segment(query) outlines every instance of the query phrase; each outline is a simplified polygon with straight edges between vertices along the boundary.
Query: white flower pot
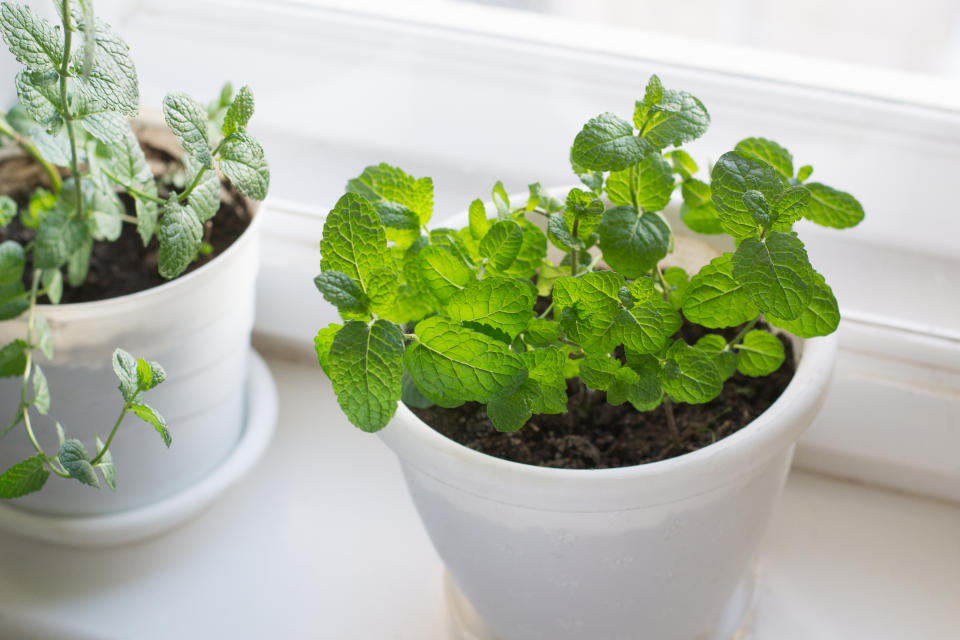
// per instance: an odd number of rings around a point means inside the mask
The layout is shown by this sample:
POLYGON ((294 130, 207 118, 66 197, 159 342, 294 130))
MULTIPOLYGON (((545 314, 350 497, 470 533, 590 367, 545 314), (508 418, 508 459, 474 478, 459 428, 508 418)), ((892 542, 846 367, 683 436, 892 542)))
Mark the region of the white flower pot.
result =
MULTIPOLYGON (((69 437, 81 439, 91 452, 95 451, 94 437, 107 438, 123 404, 112 365, 112 353, 118 346, 139 357, 160 362, 168 373, 167 381, 147 393, 144 400, 166 417, 174 442, 168 450, 153 427, 129 413, 111 447, 117 471, 117 493, 104 487, 100 490, 52 476, 43 490, 5 504, 51 516, 84 516, 120 512, 153 503, 189 488, 217 468, 231 454, 244 429, 250 336, 254 317, 254 287, 258 264, 260 229, 265 212, 262 205, 247 229, 229 248, 209 263, 184 276, 148 290, 103 301, 37 307, 39 314, 47 319, 52 330, 55 356, 52 362, 38 355, 38 362, 49 380, 52 398, 51 417, 61 421, 69 437)), ((0 441, 0 468, 4 469, 35 454, 21 424, 0 441)), ((20 379, 1 379, 0 384, 0 419, 9 420, 19 400, 20 379)), ((41 444, 51 456, 57 452, 57 437, 52 419, 34 414, 34 427, 41 444)), ((25 335, 25 317, 0 323, 0 345, 25 335)))
POLYGON ((822 405, 835 359, 836 337, 793 341, 799 361, 795 376, 780 398, 758 418, 739 431, 701 450, 660 462, 616 469, 580 470, 544 468, 507 461, 473 451, 434 431, 401 404, 393 421, 379 434, 399 457, 409 491, 435 547, 456 586, 484 623, 485 629, 472 629, 470 637, 496 637, 506 640, 572 640, 595 639, 717 640, 729 638, 741 625, 752 591, 751 564, 787 475, 795 443, 822 405))

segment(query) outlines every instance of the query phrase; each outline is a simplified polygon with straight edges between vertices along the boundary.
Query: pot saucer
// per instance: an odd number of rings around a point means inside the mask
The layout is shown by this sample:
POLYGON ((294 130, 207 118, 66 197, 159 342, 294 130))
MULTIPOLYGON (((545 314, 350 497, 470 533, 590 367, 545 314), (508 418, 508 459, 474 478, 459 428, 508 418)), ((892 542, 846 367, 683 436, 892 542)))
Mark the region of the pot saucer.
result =
POLYGON ((246 422, 242 435, 233 450, 216 469, 191 487, 149 505, 107 515, 75 517, 51 516, 23 510, 0 502, 0 529, 28 538, 74 547, 103 547, 133 542, 155 536, 183 523, 200 512, 247 473, 263 455, 274 433, 277 419, 277 391, 272 375, 262 358, 251 348, 247 390, 246 422))

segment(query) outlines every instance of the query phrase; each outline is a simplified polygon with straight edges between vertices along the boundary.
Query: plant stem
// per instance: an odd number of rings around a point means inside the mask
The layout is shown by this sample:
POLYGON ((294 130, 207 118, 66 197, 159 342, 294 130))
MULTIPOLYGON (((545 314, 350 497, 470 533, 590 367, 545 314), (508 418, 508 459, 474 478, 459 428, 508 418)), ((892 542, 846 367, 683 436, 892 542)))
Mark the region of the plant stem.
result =
POLYGON ((727 349, 731 348, 740 342, 743 338, 759 321, 761 317, 759 314, 758 316, 748 323, 731 341, 727 343, 727 349))
MULTIPOLYGON (((579 247, 573 246, 571 253, 571 276, 575 276, 578 274, 579 262, 579 247)), ((579 223, 579 219, 575 219, 571 233, 574 240, 578 240, 579 223)))
POLYGON ((201 179, 204 174, 208 169, 207 167, 201 167, 193 181, 186 190, 177 197, 178 201, 182 202, 186 200, 199 183, 201 179))
POLYGON ((125 402, 122 410, 101 450, 90 462, 91 465, 96 465, 107 452, 118 429, 130 407, 130 402, 125 402))
POLYGON ((546 317, 548 313, 550 313, 553 308, 554 304, 554 303, 551 299, 551 301, 549 305, 537 318, 542 319, 546 317))
POLYGON ((665 301, 669 302, 669 286, 664 277, 658 265, 654 265, 653 271, 656 277, 659 281, 663 290, 663 296, 665 301))
POLYGON ((104 168, 101 168, 102 173, 109 179, 121 187, 133 196, 140 199, 150 201, 162 205, 168 202, 159 197, 148 194, 134 187, 128 185, 120 178, 111 173, 110 171, 104 168))
POLYGON ((62 180, 58 170, 42 156, 34 144, 27 138, 18 133, 11 127, 6 119, 6 113, 0 110, 0 132, 10 137, 31 157, 42 166, 50 180, 52 188, 55 194, 59 194, 62 187, 62 180))
POLYGON ((71 153, 71 162, 70 169, 75 182, 76 194, 76 215, 78 219, 83 219, 83 203, 81 179, 79 174, 76 136, 73 125, 73 118, 69 107, 67 82, 72 40, 72 31, 70 7, 70 0, 63 0, 63 11, 64 41, 63 60, 60 72, 60 95, 62 106, 62 114, 70 141, 71 153))
POLYGON ((674 443, 678 448, 680 445, 680 437, 675 418, 673 402, 669 397, 665 397, 663 403, 668 427, 673 439, 674 443))

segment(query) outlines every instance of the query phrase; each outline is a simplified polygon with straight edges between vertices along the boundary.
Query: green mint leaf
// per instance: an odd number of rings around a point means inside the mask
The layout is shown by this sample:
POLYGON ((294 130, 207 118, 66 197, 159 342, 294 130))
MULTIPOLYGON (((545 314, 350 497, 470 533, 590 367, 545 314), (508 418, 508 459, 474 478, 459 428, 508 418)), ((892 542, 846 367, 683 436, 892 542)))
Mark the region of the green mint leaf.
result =
POLYGON ((712 201, 712 193, 710 185, 700 180, 691 178, 683 182, 681 189, 681 193, 684 203, 691 208, 696 208, 707 204, 712 201))
POLYGON ((737 369, 740 373, 752 377, 766 376, 777 370, 784 361, 785 353, 783 345, 779 339, 771 333, 761 330, 752 330, 745 335, 742 343, 734 347, 738 353, 738 360, 737 369))
POLYGON ((75 479, 82 483, 96 488, 100 488, 99 480, 90 462, 89 454, 80 440, 74 439, 68 439, 61 446, 58 453, 58 459, 65 470, 75 479))
POLYGON ((571 149, 571 160, 575 165, 589 170, 606 171, 622 170, 639 161, 650 149, 649 143, 634 135, 633 126, 629 123, 611 113, 604 113, 588 121, 577 135, 571 149))
POLYGON ((387 239, 400 249, 405 249, 412 245, 421 235, 421 227, 418 215, 413 211, 403 205, 392 202, 380 201, 373 204, 385 229, 387 239))
POLYGON ((524 332, 526 342, 532 346, 541 347, 547 346, 558 342, 559 338, 560 327, 559 322, 540 318, 532 318, 528 324, 524 332))
POLYGON ((768 229, 772 221, 770 214, 770 206, 765 197, 761 192, 755 190, 751 190, 744 193, 742 197, 744 204, 756 223, 764 229, 768 229))
POLYGON ((815 281, 813 289, 813 295, 807 307, 795 319, 786 320, 771 312, 765 314, 766 320, 774 326, 788 331, 799 337, 808 338, 829 335, 837 329, 841 317, 837 301, 831 289, 826 283, 822 275, 814 273, 815 281))
POLYGON ((667 255, 670 242, 670 229, 658 215, 651 213, 638 214, 636 209, 631 206, 617 206, 606 211, 597 231, 604 261, 612 268, 627 278, 636 278, 648 272, 662 259, 667 255))
POLYGON ((576 250, 581 250, 587 245, 582 238, 574 238, 569 229, 562 213, 556 212, 549 216, 547 225, 548 229, 547 234, 551 243, 565 252, 570 252, 576 250))
POLYGON ((488 232, 481 240, 479 246, 480 254, 487 259, 489 266, 493 269, 499 271, 505 270, 512 264, 519 254, 523 240, 523 234, 521 228, 516 222, 509 220, 502 220, 493 224, 488 232))
POLYGON ((565 412, 567 403, 566 384, 563 373, 564 355, 560 348, 549 348, 523 352, 522 357, 529 371, 528 377, 518 389, 511 394, 493 399, 487 404, 487 413, 497 430, 505 432, 515 431, 522 427, 534 414, 556 414, 565 412))
POLYGON ((398 168, 383 163, 379 165, 366 167, 361 175, 349 181, 347 185, 347 190, 362 196, 372 202, 384 201, 397 203, 406 207, 417 214, 421 225, 427 224, 432 216, 433 206, 433 183, 431 177, 416 179, 398 168))
POLYGON ((610 405, 618 405, 628 401, 637 411, 649 411, 662 404, 663 392, 658 372, 659 366, 655 368, 650 368, 638 371, 628 367, 622 367, 616 371, 607 391, 606 400, 610 405))
POLYGON ((101 142, 108 144, 113 144, 123 141, 129 128, 129 122, 127 116, 118 112, 100 110, 90 105, 81 104, 79 109, 76 113, 77 121, 84 130, 101 142))
POLYGON ((728 349, 726 340, 720 334, 706 334, 700 338, 694 346, 698 349, 714 356, 724 381, 730 378, 735 372, 737 368, 738 356, 734 351, 728 349))
POLYGON ((22 376, 26 368, 26 358, 27 344, 23 340, 17 339, 0 348, 0 377, 17 377, 22 376))
POLYGON ((384 427, 395 414, 397 403, 401 398, 403 365, 404 339, 402 330, 395 323, 380 319, 370 325, 355 321, 348 322, 336 333, 329 351, 328 367, 338 403, 352 424, 364 431, 375 432, 384 427))
POLYGON ((27 5, 3 2, 0 6, 0 33, 17 60, 32 70, 45 70, 62 65, 63 36, 53 25, 44 18, 33 13, 27 5))
POLYGON ((322 259, 321 265, 322 271, 339 271, 345 273, 365 291, 371 275, 374 271, 392 263, 392 257, 387 246, 386 233, 377 213, 366 199, 353 193, 348 193, 341 197, 326 219, 320 246, 322 259))
POLYGON ((809 204, 804 213, 807 219, 820 225, 835 228, 847 228, 855 226, 864 218, 864 211, 862 205, 851 195, 820 183, 806 183, 806 187, 811 195, 809 204))
POLYGON ((77 250, 72 253, 68 259, 67 264, 67 282, 72 287, 78 287, 84 283, 88 274, 93 247, 93 239, 86 231, 83 240, 77 250))
POLYGON ((452 407, 471 401, 486 403, 496 397, 511 393, 521 385, 528 375, 523 360, 505 344, 478 332, 465 328, 450 320, 435 315, 419 322, 415 329, 418 340, 406 349, 404 361, 415 383, 425 396, 439 406, 452 407))
POLYGON ((238 132, 233 134, 232 138, 223 143, 219 153, 219 165, 222 172, 241 193, 254 200, 262 201, 266 196, 269 188, 270 178, 270 172, 261 144, 246 133, 238 132))
POLYGON ((668 286, 667 292, 671 306, 677 310, 681 309, 683 300, 687 289, 689 285, 689 277, 685 270, 679 267, 670 267, 663 271, 663 277, 668 286))
POLYGON ((36 344, 43 354, 48 360, 53 358, 53 347, 52 336, 47 319, 41 316, 35 319, 36 344))
POLYGON ((117 348, 114 352, 112 359, 113 370, 119 381, 119 389, 125 402, 133 402, 137 397, 140 391, 138 382, 137 365, 137 359, 123 349, 117 348))
POLYGON ((519 216, 515 221, 520 225, 522 233, 522 242, 517 257, 507 269, 497 271, 499 275, 523 279, 531 279, 542 265, 547 252, 547 238, 537 225, 519 216))
POLYGON ((14 499, 41 490, 50 474, 44 465, 44 456, 36 455, 12 466, 0 475, 0 499, 14 499))
POLYGON ((145 248, 148 245, 154 233, 159 219, 159 208, 156 203, 144 200, 136 199, 137 231, 145 248))
POLYGON ((326 376, 331 377, 331 372, 329 366, 329 353, 336 335, 343 325, 332 323, 325 328, 320 329, 315 338, 315 349, 319 363, 326 376))
POLYGON ((671 164, 674 172, 680 175, 681 179, 685 181, 689 180, 697 172, 699 168, 697 164, 687 152, 681 149, 676 149, 663 155, 671 164))
POLYGON ((57 166, 67 166, 70 162, 70 146, 69 141, 65 134, 65 127, 54 133, 47 131, 46 127, 36 122, 23 105, 17 104, 10 108, 6 116, 7 121, 13 129, 33 142, 43 158, 57 166))
POLYGON ((750 191, 759 191, 769 203, 776 201, 784 189, 783 180, 775 169, 767 163, 742 156, 735 152, 728 152, 720 157, 712 169, 711 178, 712 201, 719 217, 722 228, 736 239, 755 237, 760 235, 761 229, 744 200, 744 194, 750 191))
POLYGON ((809 190, 803 186, 793 186, 786 189, 772 205, 772 218, 774 222, 771 229, 775 231, 790 231, 793 224, 803 216, 809 205, 811 198, 809 190))
POLYGON ((34 266, 43 269, 57 269, 67 263, 71 256, 81 248, 89 238, 88 231, 83 221, 72 218, 61 211, 55 210, 47 215, 42 222, 34 242, 34 266))
POLYGON ((661 300, 652 299, 646 302, 634 305, 631 309, 623 309, 619 311, 616 318, 617 332, 617 342, 621 342, 628 348, 637 353, 644 354, 662 353, 670 337, 675 330, 671 330, 675 323, 668 321, 665 315, 676 315, 674 311, 668 307, 666 314, 660 304, 661 300))
POLYGON ((151 387, 152 379, 152 371, 148 363, 143 358, 138 358, 136 362, 137 385, 140 391, 149 389, 151 387))
POLYGON ((57 305, 61 301, 63 290, 63 279, 62 272, 58 269, 48 269, 43 271, 41 279, 41 284, 51 304, 57 305))
POLYGON ((17 242, 12 240, 6 240, 0 244, 0 285, 10 284, 21 280, 25 267, 25 255, 23 247, 17 242))
POLYGON ((468 210, 469 222, 469 229, 473 238, 479 241, 486 235, 490 228, 490 223, 486 216, 486 212, 483 202, 479 199, 475 199, 470 205, 468 210))
POLYGON ((554 287, 554 303, 560 317, 561 328, 568 337, 580 345, 588 354, 609 352, 621 341, 622 332, 617 318, 621 303, 619 293, 624 284, 623 276, 611 271, 590 272, 580 277, 564 277, 557 280, 554 287))
POLYGON ((335 306, 342 313, 360 315, 367 314, 369 310, 369 299, 362 289, 345 273, 338 271, 327 270, 318 275, 314 280, 316 286, 326 300, 335 306))
POLYGON ((90 105, 95 105, 97 111, 115 111, 131 117, 138 115, 140 101, 138 81, 135 65, 130 55, 128 45, 103 22, 97 21, 95 31, 96 44, 92 61, 85 60, 82 51, 75 51, 73 63, 79 73, 74 79, 74 83, 83 99, 90 105))
POLYGON ((132 405, 130 408, 138 417, 154 427, 154 428, 161 437, 165 446, 168 448, 172 445, 172 437, 168 429, 165 419, 153 408, 148 405, 140 403, 132 405))
POLYGON ((572 237, 575 223, 577 230, 577 237, 586 238, 592 233, 601 220, 604 210, 603 202, 591 192, 587 192, 574 188, 568 194, 563 214, 563 218, 567 228, 572 237))
POLYGON ((244 131, 254 111, 254 97, 251 89, 247 86, 243 86, 238 92, 236 96, 230 104, 224 116, 222 130, 223 136, 228 136, 236 132, 244 131))
POLYGON ((674 188, 674 179, 672 169, 659 152, 649 152, 640 161, 621 171, 612 172, 608 178, 606 188, 609 199, 613 204, 634 206, 639 210, 654 212, 664 209, 669 202, 674 188))
POLYGON ((588 388, 605 391, 609 389, 615 378, 616 373, 621 367, 621 363, 605 354, 601 355, 589 355, 583 359, 580 365, 580 379, 588 388))
POLYGON ((695 404, 708 402, 720 394, 724 380, 722 373, 714 357, 710 354, 697 348, 691 347, 682 340, 676 340, 668 351, 661 381, 665 392, 677 401, 695 404))
POLYGON ((208 135, 206 110, 193 97, 181 92, 175 92, 167 95, 163 101, 163 112, 166 123, 176 136, 187 154, 196 158, 201 165, 210 166, 212 162, 210 142, 208 135))
POLYGON ((433 406, 432 401, 423 394, 416 385, 408 371, 404 370, 402 380, 402 391, 401 398, 404 404, 410 407, 425 409, 433 406))
MULTIPOLYGON (((107 485, 112 491, 116 492, 116 471, 111 452, 108 449, 102 456, 96 466, 100 469, 107 485)), ((96 455, 99 455, 103 451, 104 445, 100 438, 96 436, 96 455)))
POLYGON ((533 286, 527 282, 503 277, 489 277, 482 280, 473 280, 464 289, 456 291, 447 303, 446 310, 448 317, 461 323, 470 322, 488 326, 506 333, 511 340, 525 329, 534 315, 533 308, 536 296, 533 286))
POLYGON ((190 208, 201 222, 205 222, 213 218, 219 210, 220 206, 221 181, 215 171, 205 167, 193 158, 188 156, 183 159, 186 171, 186 184, 192 184, 200 172, 202 172, 195 188, 190 194, 186 207, 190 208))
POLYGON ((654 75, 650 80, 643 100, 637 102, 634 114, 634 125, 640 132, 641 138, 655 148, 660 149, 669 146, 679 146, 683 143, 691 141, 703 135, 709 126, 710 116, 701 101, 685 91, 663 89, 658 77, 654 75))
POLYGON ((17 317, 29 308, 29 297, 22 282, 17 282, 7 285, 0 285, 0 320, 7 320, 17 317))
POLYGON ((11 222, 16 216, 18 209, 16 202, 8 196, 0 195, 0 226, 5 226, 11 222))
POLYGON ((492 189, 491 196, 493 202, 498 213, 498 217, 502 220, 509 219, 511 212, 509 198, 502 181, 497 181, 492 189))
POLYGON ((422 289, 432 296, 440 306, 445 305, 457 291, 463 289, 471 282, 476 279, 473 271, 451 252, 448 248, 431 244, 420 251, 417 260, 419 282, 422 289))
POLYGON ((685 203, 681 207, 681 218, 688 228, 698 233, 707 234, 719 234, 724 233, 719 216, 712 202, 709 202, 696 207, 691 207, 685 203))
POLYGON ((760 311, 774 313, 787 320, 792 320, 798 317, 812 299, 815 281, 815 273, 810 265, 804 246, 794 233, 771 232, 763 240, 748 238, 742 241, 733 256, 733 276, 742 286, 742 290, 760 311))
MULTIPOLYGON (((123 137, 118 144, 99 144, 97 150, 97 155, 111 172, 125 183, 135 186, 140 190, 144 190, 148 184, 154 184, 154 177, 138 140, 127 122, 123 137)), ((155 191, 149 195, 156 195, 155 191)))
POLYGON ((791 153, 776 142, 760 137, 753 137, 742 140, 735 146, 734 150, 743 157, 761 161, 766 163, 773 167, 783 178, 787 179, 793 177, 793 159, 791 153))
POLYGON ((370 311, 381 316, 391 314, 399 294, 396 269, 391 266, 374 270, 370 275, 367 283, 368 289, 367 293, 370 303, 370 311))
POLYGON ((811 176, 813 172, 813 167, 810 165, 805 165, 800 167, 797 173, 797 179, 799 182, 803 182, 811 176))
POLYGON ((27 70, 22 70, 16 76, 15 83, 18 97, 25 108, 37 123, 47 128, 54 128, 60 124, 62 107, 59 94, 58 75, 55 71, 47 72, 39 72, 27 70))
POLYGON ((37 411, 45 416, 49 411, 50 405, 50 392, 48 383, 44 373, 40 367, 35 365, 33 368, 33 375, 32 379, 34 396, 32 402, 37 411))
POLYGON ((162 216, 157 234, 159 242, 159 274, 168 279, 175 278, 184 272, 197 255, 203 239, 203 225, 192 208, 182 206, 173 199, 161 207, 162 216))

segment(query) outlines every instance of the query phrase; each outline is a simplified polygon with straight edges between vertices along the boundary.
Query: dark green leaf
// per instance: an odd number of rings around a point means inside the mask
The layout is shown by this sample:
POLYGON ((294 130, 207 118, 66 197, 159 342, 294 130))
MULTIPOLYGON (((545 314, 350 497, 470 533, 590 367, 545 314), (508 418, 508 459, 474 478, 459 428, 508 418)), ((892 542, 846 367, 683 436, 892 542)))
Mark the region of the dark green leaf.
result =
POLYGON ((706 109, 699 99, 684 91, 663 89, 658 77, 654 75, 650 79, 643 100, 637 102, 634 115, 634 125, 638 129, 643 140, 648 142, 658 150, 671 145, 677 146, 695 139, 704 134, 710 124, 710 117, 706 109))
POLYGON ((806 188, 810 191, 811 197, 809 204, 804 213, 807 219, 824 226, 836 228, 849 228, 857 225, 864 218, 864 211, 862 205, 851 195, 820 183, 806 183, 806 188))
POLYGON ((270 182, 270 172, 262 147, 259 142, 245 132, 237 132, 221 146, 219 154, 219 165, 222 172, 241 193, 254 200, 263 200, 267 194, 270 182))
POLYGON ((61 446, 58 453, 58 458, 61 464, 70 476, 82 483, 96 488, 100 488, 99 480, 90 462, 89 454, 81 441, 74 439, 68 439, 61 446))
POLYGON ((603 260, 612 268, 627 278, 636 278, 648 272, 662 259, 667 255, 670 242, 670 229, 658 215, 651 213, 637 214, 637 210, 629 206, 618 206, 606 211, 598 228, 599 245, 603 253, 603 260))
POLYGON ((608 178, 606 188, 610 201, 615 204, 636 206, 638 210, 654 212, 664 209, 669 202, 674 188, 674 179, 671 167, 658 152, 649 152, 640 161, 621 171, 612 172, 608 178))
POLYGON ((804 246, 794 233, 771 232, 763 240, 748 238, 742 241, 733 257, 733 276, 742 286, 742 290, 760 311, 771 313, 788 320, 796 319, 807 306, 812 298, 815 284, 815 273, 810 265, 804 246))
POLYGON ((354 314, 367 314, 370 300, 360 287, 344 272, 328 270, 321 273, 314 280, 316 286, 326 300, 335 306, 343 313, 354 314))
POLYGON ((604 113, 588 121, 576 138, 571 149, 571 161, 577 165, 589 170, 608 171, 622 170, 639 161, 644 154, 650 150, 649 144, 635 135, 632 125, 611 113, 604 113))
POLYGON ((44 466, 44 459, 42 455, 36 455, 12 466, 0 475, 0 499, 14 499, 39 490, 43 487, 50 473, 44 466))
POLYGON ((0 348, 0 377, 18 377, 23 375, 26 367, 26 356, 27 344, 23 340, 17 339, 0 348))

